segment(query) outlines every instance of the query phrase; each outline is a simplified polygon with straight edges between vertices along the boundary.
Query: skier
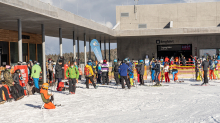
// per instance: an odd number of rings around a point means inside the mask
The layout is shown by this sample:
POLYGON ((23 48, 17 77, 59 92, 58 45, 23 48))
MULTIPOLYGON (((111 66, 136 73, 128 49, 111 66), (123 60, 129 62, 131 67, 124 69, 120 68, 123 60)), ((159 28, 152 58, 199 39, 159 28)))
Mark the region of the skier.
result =
POLYGON ((42 86, 41 90, 40 91, 41 97, 43 102, 45 103, 44 106, 45 109, 55 109, 56 108, 54 104, 52 102, 54 99, 52 94, 48 94, 49 83, 48 85, 48 83, 44 83, 42 86))
POLYGON ((130 86, 129 81, 127 77, 127 73, 128 69, 130 71, 132 71, 126 63, 125 65, 126 61, 125 59, 122 63, 123 64, 119 66, 119 72, 121 80, 122 88, 123 89, 125 89, 124 81, 125 79, 128 89, 130 89, 130 86))
POLYGON ((165 63, 164 71, 165 73, 165 82, 168 83, 166 82, 170 83, 169 74, 169 67, 168 63, 165 63))
POLYGON ((204 73, 204 83, 201 85, 203 85, 206 84, 204 85, 208 84, 208 79, 207 74, 209 66, 209 62, 206 60, 205 59, 202 63, 202 65, 204 73))
POLYGON ((79 77, 79 72, 77 68, 74 64, 74 62, 71 62, 70 65, 66 71, 66 77, 69 78, 69 93, 71 94, 75 94, 76 88, 76 83, 79 77))
POLYGON ((62 80, 63 75, 62 74, 62 69, 63 71, 64 67, 62 67, 62 60, 59 60, 57 64, 56 65, 55 69, 56 75, 55 74, 56 78, 57 80, 58 78, 57 88, 59 85, 59 84, 62 80))
POLYGON ((155 80, 155 60, 153 58, 150 64, 151 66, 151 74, 152 82, 156 81, 155 80))
POLYGON ((108 74, 109 70, 109 65, 107 64, 107 60, 106 59, 102 61, 104 62, 103 63, 101 67, 102 75, 102 76, 103 85, 105 85, 106 82, 108 86, 109 82, 108 74))
POLYGON ((218 66, 219 64, 217 60, 215 60, 215 71, 214 72, 217 80, 219 80, 220 78, 218 72, 218 66))
POLYGON ((52 83, 53 77, 53 69, 52 62, 50 61, 52 61, 50 57, 48 60, 48 68, 49 76, 49 80, 50 82, 48 83, 52 83))
POLYGON ((92 62, 88 61, 87 64, 84 69, 84 74, 86 78, 86 88, 89 89, 89 79, 91 81, 95 89, 97 89, 98 88, 94 82, 93 78, 94 80, 94 73, 92 67, 91 68, 92 62))
POLYGON ((99 84, 101 84, 101 73, 102 75, 101 68, 101 64, 100 61, 97 65, 96 70, 97 68, 97 75, 98 73, 97 82, 99 84))
POLYGON ((115 59, 114 62, 114 64, 112 68, 113 68, 112 72, 114 72, 114 76, 116 83, 115 85, 119 85, 120 81, 119 80, 119 76, 118 78, 119 73, 118 70, 119 66, 117 62, 117 59, 115 59))
POLYGON ((10 92, 12 96, 15 100, 16 101, 20 99, 18 94, 14 86, 12 85, 15 84, 13 79, 10 75, 11 67, 8 65, 6 65, 6 69, 4 73, 3 74, 5 82, 5 84, 9 87, 10 91, 10 92))
POLYGON ((215 76, 214 72, 215 68, 215 64, 214 59, 211 59, 210 62, 210 69, 209 73, 210 71, 209 76, 210 80, 215 79, 216 79, 215 76))
POLYGON ((33 78, 35 86, 35 88, 40 89, 39 86, 39 78, 41 70, 41 67, 39 66, 37 61, 34 61, 34 66, 32 67, 31 78, 33 78))
POLYGON ((143 78, 145 70, 144 71, 145 67, 144 69, 145 65, 144 67, 144 61, 142 60, 140 60, 140 70, 138 71, 140 76, 140 85, 144 85, 144 79, 143 78))
POLYGON ((13 77, 15 85, 14 83, 14 86, 16 89, 20 98, 20 99, 24 97, 25 96, 24 91, 24 89, 20 84, 19 80, 22 80, 24 78, 19 77, 19 73, 21 72, 20 69, 16 70, 13 77))
POLYGON ((160 86, 159 76, 160 72, 160 68, 161 70, 160 65, 160 64, 159 60, 156 60, 155 70, 156 74, 155 82, 156 82, 155 86, 160 86))

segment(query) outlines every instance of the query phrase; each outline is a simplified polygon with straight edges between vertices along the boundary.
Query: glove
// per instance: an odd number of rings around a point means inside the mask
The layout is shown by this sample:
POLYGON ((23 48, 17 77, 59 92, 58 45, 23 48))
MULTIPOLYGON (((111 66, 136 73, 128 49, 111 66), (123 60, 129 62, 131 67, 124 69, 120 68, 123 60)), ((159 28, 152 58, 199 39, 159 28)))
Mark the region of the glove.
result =
POLYGON ((49 98, 51 98, 50 101, 52 102, 54 99, 53 95, 49 98))

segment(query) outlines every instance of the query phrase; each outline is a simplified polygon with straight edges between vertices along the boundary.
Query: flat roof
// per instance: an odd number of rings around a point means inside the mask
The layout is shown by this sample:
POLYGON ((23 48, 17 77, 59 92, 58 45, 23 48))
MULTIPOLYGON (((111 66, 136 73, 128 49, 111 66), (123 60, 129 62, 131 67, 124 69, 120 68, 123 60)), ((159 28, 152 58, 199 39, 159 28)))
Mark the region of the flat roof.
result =
POLYGON ((181 28, 159 29, 149 29, 127 30, 113 30, 105 26, 88 19, 79 16, 51 5, 47 3, 42 2, 38 0, 0 0, 0 28, 9 30, 13 30, 17 31, 17 19, 21 19, 22 23, 22 32, 41 34, 41 24, 45 24, 45 32, 46 36, 59 37, 59 28, 62 28, 62 38, 73 39, 73 31, 75 31, 76 38, 78 36, 80 40, 84 40, 83 34, 86 33, 87 35, 86 40, 95 38, 103 41, 105 37, 107 43, 109 39, 112 43, 117 42, 117 38, 123 37, 152 36, 171 36, 176 35, 174 36, 181 35, 202 35, 206 34, 215 35, 220 35, 220 27, 194 28, 181 28))

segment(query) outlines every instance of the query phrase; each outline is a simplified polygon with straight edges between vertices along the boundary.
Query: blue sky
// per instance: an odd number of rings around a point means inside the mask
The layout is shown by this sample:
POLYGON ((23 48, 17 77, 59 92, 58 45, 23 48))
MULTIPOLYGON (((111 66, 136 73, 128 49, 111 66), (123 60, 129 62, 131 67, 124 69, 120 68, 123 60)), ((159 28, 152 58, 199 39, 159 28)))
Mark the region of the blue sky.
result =
MULTIPOLYGON (((105 25, 110 28, 112 28, 116 23, 116 6, 119 5, 134 5, 134 0, 40 0, 47 3, 49 3, 55 6, 71 12, 78 15, 88 19, 94 20, 96 22, 105 25)), ((220 1, 220 0, 139 0, 138 4, 140 5, 147 4, 161 4, 176 3, 197 2, 207 2, 220 1)), ((59 54, 59 40, 58 38, 50 37, 46 37, 46 54, 59 54)), ((73 41, 69 39, 63 39, 63 53, 68 53, 73 52, 73 41)), ((83 41, 80 41, 80 52, 84 52, 84 45, 83 41)), ((111 44, 111 49, 115 49, 118 46, 114 43, 115 44, 111 44)), ((89 45, 89 43, 87 43, 87 48, 89 45)), ((108 43, 107 45, 107 50, 108 48, 108 43)), ((102 48, 104 47, 103 45, 102 48)), ((88 52, 88 47, 87 50, 88 52)))

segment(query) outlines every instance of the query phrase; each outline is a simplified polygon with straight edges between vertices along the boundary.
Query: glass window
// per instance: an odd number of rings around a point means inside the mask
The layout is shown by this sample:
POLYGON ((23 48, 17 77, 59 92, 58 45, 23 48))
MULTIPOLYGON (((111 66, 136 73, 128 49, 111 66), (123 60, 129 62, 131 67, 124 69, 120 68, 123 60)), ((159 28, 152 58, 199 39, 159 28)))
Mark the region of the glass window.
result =
POLYGON ((38 61, 40 64, 41 67, 43 62, 42 57, 42 44, 37 44, 37 49, 38 61))
POLYGON ((10 42, 10 56, 11 62, 10 60, 11 64, 12 65, 16 65, 18 61, 18 42, 10 42))
POLYGON ((35 61, 36 59, 36 44, 29 44, 29 56, 30 60, 35 61))
POLYGON ((23 62, 27 62, 28 60, 28 44, 27 43, 23 43, 22 46, 22 50, 23 58, 23 62))

